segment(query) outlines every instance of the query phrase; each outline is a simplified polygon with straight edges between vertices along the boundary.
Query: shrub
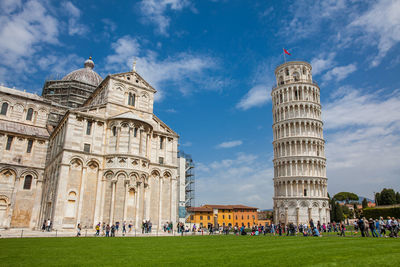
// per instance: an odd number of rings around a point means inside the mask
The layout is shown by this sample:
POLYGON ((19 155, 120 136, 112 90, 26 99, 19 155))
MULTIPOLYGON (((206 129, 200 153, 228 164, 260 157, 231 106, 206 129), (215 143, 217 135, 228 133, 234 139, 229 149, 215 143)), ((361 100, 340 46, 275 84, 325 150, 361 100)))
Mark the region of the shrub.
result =
POLYGON ((367 218, 368 220, 369 218, 378 219, 382 216, 385 220, 389 215, 391 217, 400 218, 400 207, 396 207, 392 208, 367 208, 363 209, 363 216, 367 218))

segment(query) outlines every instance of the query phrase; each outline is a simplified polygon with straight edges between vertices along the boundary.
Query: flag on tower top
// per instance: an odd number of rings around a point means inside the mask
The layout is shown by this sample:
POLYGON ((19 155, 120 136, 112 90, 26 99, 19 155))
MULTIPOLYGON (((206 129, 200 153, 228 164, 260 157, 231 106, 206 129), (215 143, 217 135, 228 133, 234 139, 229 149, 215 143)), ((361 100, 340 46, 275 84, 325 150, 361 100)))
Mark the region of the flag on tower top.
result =
POLYGON ((291 55, 284 47, 283 49, 285 54, 290 55, 291 55))

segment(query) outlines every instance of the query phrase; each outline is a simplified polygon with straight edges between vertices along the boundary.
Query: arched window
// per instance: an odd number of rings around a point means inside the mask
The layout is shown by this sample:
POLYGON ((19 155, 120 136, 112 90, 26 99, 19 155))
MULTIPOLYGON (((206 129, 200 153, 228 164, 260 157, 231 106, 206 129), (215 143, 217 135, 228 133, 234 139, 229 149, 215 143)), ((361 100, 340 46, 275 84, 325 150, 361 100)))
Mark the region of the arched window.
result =
POLYGON ((30 190, 31 188, 32 180, 32 176, 30 175, 26 175, 25 178, 23 188, 25 190, 30 190))
POLYGON ((135 106, 135 94, 134 94, 131 92, 129 92, 128 101, 128 105, 133 106, 135 106))
POLYGON ((4 102, 2 105, 0 114, 2 115, 6 115, 7 113, 8 107, 8 103, 4 102))
POLYGON ((33 109, 31 108, 29 108, 27 112, 26 119, 26 120, 31 121, 32 119, 33 113, 33 109))
POLYGON ((115 125, 112 129, 113 136, 116 136, 116 131, 117 133, 115 125))
POLYGON ((286 75, 289 75, 289 71, 287 67, 285 70, 286 75))

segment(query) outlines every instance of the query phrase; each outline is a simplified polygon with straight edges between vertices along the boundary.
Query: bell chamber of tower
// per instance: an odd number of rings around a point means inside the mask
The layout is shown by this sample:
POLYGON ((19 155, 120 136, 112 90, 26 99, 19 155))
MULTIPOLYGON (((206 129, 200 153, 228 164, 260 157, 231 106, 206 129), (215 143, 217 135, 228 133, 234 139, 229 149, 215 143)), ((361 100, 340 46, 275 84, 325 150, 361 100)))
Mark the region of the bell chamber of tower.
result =
POLYGON ((311 66, 308 62, 294 61, 282 64, 276 68, 275 73, 277 83, 271 93, 273 104, 273 124, 274 174, 274 223, 281 223, 308 224, 311 218, 316 225, 318 221, 322 224, 330 221, 326 173, 325 142, 323 138, 323 123, 321 117, 320 88, 312 79, 311 66))

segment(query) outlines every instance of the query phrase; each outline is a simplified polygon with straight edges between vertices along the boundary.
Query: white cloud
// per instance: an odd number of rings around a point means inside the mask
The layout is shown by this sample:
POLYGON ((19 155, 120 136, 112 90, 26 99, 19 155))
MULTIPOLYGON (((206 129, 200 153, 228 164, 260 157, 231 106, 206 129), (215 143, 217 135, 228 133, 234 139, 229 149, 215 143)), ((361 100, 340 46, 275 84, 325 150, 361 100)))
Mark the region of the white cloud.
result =
POLYGON ((57 43, 58 29, 58 23, 56 19, 47 13, 46 9, 40 2, 32 0, 26 3, 16 11, 12 9, 15 13, 11 14, 6 12, 1 14, 0 19, 0 44, 0 50, 1 56, 9 60, 18 58, 20 56, 28 56, 38 49, 40 49, 34 46, 39 43, 57 43))
POLYGON ((33 73, 38 69, 35 63, 35 56, 44 49, 45 45, 50 44, 59 44, 58 38, 59 32, 59 24, 57 19, 48 13, 44 5, 40 1, 32 0, 22 4, 19 0, 14 2, 9 1, 1 2, 0 17, 0 67, 1 65, 0 78, 1 82, 9 83, 10 82, 15 83, 15 74, 19 74, 18 82, 22 82, 29 74, 33 73))
POLYGON ((268 86, 265 84, 259 84, 250 89, 244 97, 237 103, 236 108, 244 110, 246 110, 253 107, 257 107, 261 106, 269 101, 271 97, 270 93, 267 89, 268 86))
POLYGON ((349 75, 355 71, 357 70, 357 68, 355 64, 348 64, 350 65, 336 67, 330 70, 323 76, 323 80, 326 81, 328 81, 334 79, 337 81, 340 81, 344 79, 349 75))
POLYGON ((140 3, 140 8, 141 12, 145 15, 143 22, 149 21, 152 23, 157 25, 158 32, 163 35, 168 35, 167 30, 170 24, 170 18, 165 13, 170 10, 174 11, 178 11, 190 6, 190 0, 142 0, 140 3))
POLYGON ((311 61, 312 71, 313 75, 317 75, 328 69, 330 69, 335 65, 334 58, 336 54, 337 53, 331 52, 333 53, 330 53, 326 56, 319 57, 317 58, 313 58, 311 61))
POLYGON ((191 147, 192 146, 192 142, 188 141, 186 142, 185 142, 181 144, 180 145, 184 147, 191 147))
POLYGON ((400 89, 385 97, 377 93, 366 93, 360 90, 345 87, 340 89, 339 93, 335 95, 335 99, 324 105, 323 115, 325 124, 326 152, 328 163, 327 168, 330 192, 335 193, 341 191, 353 191, 359 194, 371 197, 373 192, 379 191, 384 187, 398 188, 400 184, 398 177, 400 170, 398 159, 400 152, 400 113, 399 109, 400 103, 400 89))
POLYGON ((242 145, 243 142, 240 140, 234 140, 236 141, 231 141, 223 142, 217 145, 216 148, 231 148, 236 147, 242 145))
POLYGON ((145 50, 141 48, 138 40, 129 36, 124 36, 111 45, 115 52, 106 58, 106 70, 119 71, 124 71, 121 66, 126 66, 128 70, 132 69, 132 64, 135 58, 137 58, 137 63, 136 70, 153 86, 157 89, 156 100, 162 99, 164 92, 164 86, 168 85, 179 90, 185 94, 190 94, 192 84, 196 84, 201 85, 204 89, 213 90, 220 90, 228 82, 217 77, 206 75, 206 70, 217 69, 217 61, 209 56, 199 55, 188 53, 182 53, 160 60, 157 53, 151 50, 145 50))
POLYGON ((335 101, 331 101, 325 105, 324 104, 323 116, 325 124, 325 128, 329 129, 342 128, 350 126, 366 126, 387 127, 391 124, 400 121, 400 95, 398 91, 387 97, 377 94, 362 94, 360 90, 356 90, 350 87, 341 87, 335 101))
POLYGON ((16 10, 18 8, 20 8, 22 4, 21 0, 3 0, 1 1, 0 2, 0 9, 4 11, 4 12, 9 14, 16 10))
POLYGON ((69 35, 82 35, 86 34, 89 30, 87 26, 78 22, 81 15, 81 11, 72 3, 68 1, 69 2, 63 2, 62 4, 62 8, 67 12, 69 16, 68 25, 68 31, 69 35))
POLYGON ((254 155, 250 154, 239 153, 235 157, 213 162, 209 164, 201 163, 196 163, 196 205, 207 204, 240 204, 254 206, 263 209, 268 208, 272 208, 273 186, 273 171, 270 159, 261 159, 254 155))
POLYGON ((368 45, 376 45, 378 50, 378 55, 374 56, 370 66, 374 67, 378 65, 392 47, 400 42, 400 1, 396 0, 381 0, 376 2, 363 14, 355 18, 348 26, 349 33, 353 36, 361 35, 360 41, 368 45))
POLYGON ((289 6, 290 16, 290 20, 283 29, 287 36, 292 39, 296 39, 296 40, 308 37, 313 34, 317 32, 321 29, 324 22, 329 21, 333 18, 336 18, 335 21, 336 21, 337 17, 344 14, 348 9, 349 1, 345 0, 323 0, 311 1, 300 0, 295 2, 289 6))

